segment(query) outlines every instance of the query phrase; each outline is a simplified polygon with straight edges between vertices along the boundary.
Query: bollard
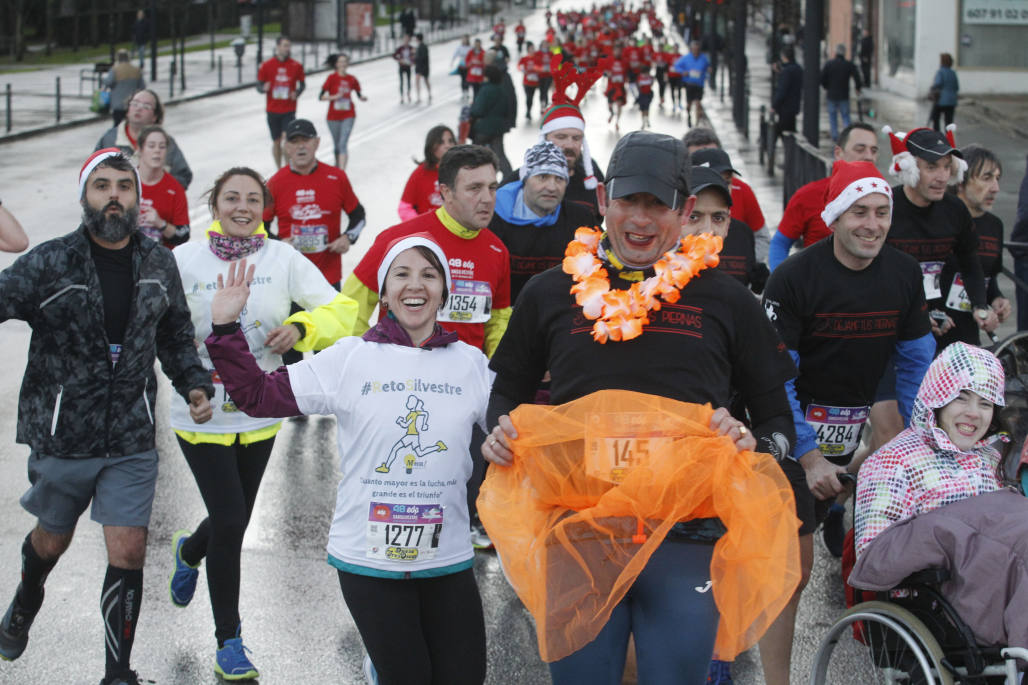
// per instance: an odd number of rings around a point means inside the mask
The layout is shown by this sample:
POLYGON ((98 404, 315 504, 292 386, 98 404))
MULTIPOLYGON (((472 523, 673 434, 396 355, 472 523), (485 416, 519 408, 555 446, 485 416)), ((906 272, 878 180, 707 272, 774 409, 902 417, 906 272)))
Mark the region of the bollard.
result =
POLYGON ((241 58, 237 60, 237 83, 241 85, 242 79, 242 62, 241 58))
POLYGON ((218 54, 217 61, 217 67, 218 87, 220 90, 223 86, 223 63, 222 56, 218 54))
POLYGON ((56 79, 55 87, 56 101, 56 122, 59 123, 61 119, 61 80, 59 76, 56 79))
POLYGON ((177 67, 177 63, 173 57, 170 64, 169 77, 169 100, 174 97, 175 79, 177 67))
POLYGON ((5 107, 6 131, 9 133, 12 129, 12 112, 11 108, 12 102, 12 95, 11 84, 7 83, 5 89, 5 97, 6 109, 5 107))
POLYGON ((314 61, 316 67, 319 63, 319 55, 318 44, 315 40, 314 47, 314 61))
POLYGON ((306 69, 306 43, 301 43, 301 58, 300 62, 302 66, 306 69))

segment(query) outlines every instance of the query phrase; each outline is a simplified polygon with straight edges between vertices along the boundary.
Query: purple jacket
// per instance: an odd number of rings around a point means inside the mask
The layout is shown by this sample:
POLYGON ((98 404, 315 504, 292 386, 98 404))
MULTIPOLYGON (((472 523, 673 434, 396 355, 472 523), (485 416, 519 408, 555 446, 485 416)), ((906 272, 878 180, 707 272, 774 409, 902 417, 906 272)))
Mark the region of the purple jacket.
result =
MULTIPOLYGON (((298 407, 289 378, 288 367, 282 366, 272 373, 266 373, 259 367, 249 349, 246 339, 237 322, 224 325, 214 325, 212 333, 205 341, 209 355, 227 392, 239 409, 251 417, 268 418, 297 416, 302 413, 298 407)), ((409 346, 414 346, 410 337, 392 316, 386 316, 364 334, 363 339, 371 342, 409 346)), ((456 333, 444 330, 436 323, 433 334, 420 345, 427 348, 444 346, 456 341, 458 337, 456 333)))

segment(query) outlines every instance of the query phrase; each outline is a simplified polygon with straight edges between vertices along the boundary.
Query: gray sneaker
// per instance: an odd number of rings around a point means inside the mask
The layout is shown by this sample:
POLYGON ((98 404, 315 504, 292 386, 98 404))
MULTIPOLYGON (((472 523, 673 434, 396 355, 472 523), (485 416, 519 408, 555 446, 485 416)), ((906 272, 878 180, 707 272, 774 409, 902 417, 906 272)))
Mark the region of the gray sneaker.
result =
POLYGON ((0 624, 0 658, 9 661, 17 659, 24 651, 27 645, 30 628, 35 617, 38 612, 38 608, 32 611, 24 609, 18 602, 18 592, 15 596, 10 605, 0 624))
POLYGON ((106 677, 100 681, 100 685, 140 685, 140 681, 135 671, 126 671, 116 676, 106 677))

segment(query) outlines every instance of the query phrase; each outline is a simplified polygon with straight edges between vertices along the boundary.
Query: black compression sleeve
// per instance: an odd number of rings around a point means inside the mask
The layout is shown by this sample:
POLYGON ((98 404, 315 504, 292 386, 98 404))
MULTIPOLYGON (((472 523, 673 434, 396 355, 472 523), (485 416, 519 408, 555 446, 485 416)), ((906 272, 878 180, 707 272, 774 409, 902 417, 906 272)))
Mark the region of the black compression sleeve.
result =
POLYGON ((753 435, 757 442, 757 451, 771 454, 778 461, 788 456, 796 439, 792 413, 784 386, 784 384, 764 393, 745 398, 750 413, 753 435))
POLYGON ((353 211, 348 213, 349 222, 347 228, 344 232, 353 244, 357 240, 366 223, 365 214, 365 210, 362 204, 358 204, 353 211))
POLYGON ((498 423, 498 418, 504 415, 508 415, 520 404, 514 400, 498 393, 494 389, 491 393, 489 399, 486 418, 487 432, 492 430, 498 423))

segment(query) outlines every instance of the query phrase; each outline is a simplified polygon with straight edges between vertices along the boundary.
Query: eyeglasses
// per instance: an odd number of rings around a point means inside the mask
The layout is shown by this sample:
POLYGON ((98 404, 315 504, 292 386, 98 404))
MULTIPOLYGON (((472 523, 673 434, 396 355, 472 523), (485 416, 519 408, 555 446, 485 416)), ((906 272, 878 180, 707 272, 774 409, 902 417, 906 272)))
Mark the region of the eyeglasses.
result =
POLYGON ((130 101, 129 106, 132 107, 148 110, 155 110, 155 105, 151 103, 138 101, 132 100, 134 101, 130 101))

